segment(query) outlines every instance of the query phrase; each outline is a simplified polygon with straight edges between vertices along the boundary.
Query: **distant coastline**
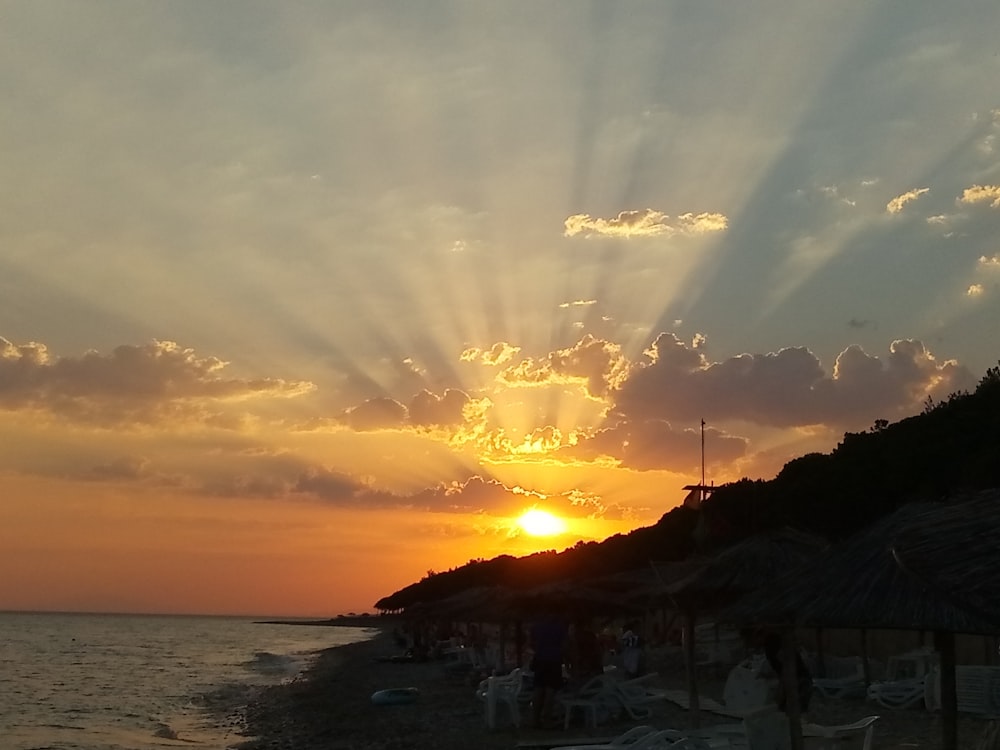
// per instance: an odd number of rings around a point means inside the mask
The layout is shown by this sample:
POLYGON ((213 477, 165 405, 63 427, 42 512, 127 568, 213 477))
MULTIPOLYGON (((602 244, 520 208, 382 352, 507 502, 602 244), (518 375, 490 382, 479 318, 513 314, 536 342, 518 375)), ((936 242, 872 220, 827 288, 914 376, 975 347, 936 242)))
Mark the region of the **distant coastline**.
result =
POLYGON ((260 624, 283 625, 326 626, 353 627, 358 628, 383 628, 397 624, 401 619, 395 615, 342 615, 334 618, 318 619, 274 619, 255 621, 260 624))

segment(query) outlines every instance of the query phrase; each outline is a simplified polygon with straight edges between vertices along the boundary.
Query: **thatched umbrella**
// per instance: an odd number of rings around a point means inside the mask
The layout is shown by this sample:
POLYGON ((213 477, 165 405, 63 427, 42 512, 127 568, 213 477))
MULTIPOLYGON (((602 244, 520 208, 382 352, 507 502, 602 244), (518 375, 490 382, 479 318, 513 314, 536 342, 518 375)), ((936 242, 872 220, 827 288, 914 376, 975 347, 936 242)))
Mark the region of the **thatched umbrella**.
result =
POLYGON ((916 517, 891 540, 891 550, 897 562, 905 571, 936 591, 942 598, 951 600, 954 604, 1000 627, 1000 499, 1000 488, 977 493, 962 501, 933 507, 925 514, 916 517))
POLYGON ((462 590, 442 599, 420 602, 406 608, 404 613, 408 618, 423 619, 433 619, 441 621, 483 621, 496 622, 503 616, 505 603, 511 597, 511 590, 501 586, 480 586, 462 590))
POLYGON ((842 543, 835 545, 789 575, 783 576, 753 597, 743 598, 724 613, 726 617, 735 621, 818 627, 877 629, 932 630, 982 634, 996 632, 996 627, 986 620, 934 594, 927 585, 905 572, 896 562, 890 548, 893 540, 917 520, 941 507, 931 504, 910 504, 881 519, 842 543))
POLYGON ((688 675, 689 703, 693 725, 699 726, 699 704, 695 666, 694 624, 699 613, 718 611, 778 576, 805 563, 821 552, 827 544, 821 538, 789 528, 784 528, 745 539, 697 566, 693 573, 665 586, 665 591, 685 615, 684 634, 685 659, 688 675))
POLYGON ((745 598, 725 612, 726 619, 735 622, 792 626, 908 630, 933 630, 941 654, 942 710, 945 750, 950 750, 957 745, 957 716, 954 677, 954 633, 990 634, 998 631, 994 624, 945 598, 900 567, 891 552, 891 544, 904 530, 941 507, 928 504, 909 504, 824 553, 791 576, 786 576, 752 598, 745 598))
POLYGON ((529 618, 536 615, 555 614, 567 617, 583 617, 597 615, 613 615, 625 612, 640 612, 641 606, 630 600, 626 593, 595 585, 592 581, 563 580, 512 593, 505 604, 508 611, 529 618))

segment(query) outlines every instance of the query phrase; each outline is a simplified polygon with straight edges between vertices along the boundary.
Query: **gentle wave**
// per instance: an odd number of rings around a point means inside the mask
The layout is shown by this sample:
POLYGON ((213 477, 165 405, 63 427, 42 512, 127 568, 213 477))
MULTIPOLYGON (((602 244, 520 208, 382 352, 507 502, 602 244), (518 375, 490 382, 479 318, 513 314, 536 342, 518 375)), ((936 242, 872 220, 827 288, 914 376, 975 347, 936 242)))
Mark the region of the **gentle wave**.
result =
POLYGON ((173 617, 0 613, 0 723, 3 750, 161 750, 166 747, 187 747, 202 750, 225 750, 241 741, 238 711, 263 687, 296 678, 321 649, 367 639, 372 631, 337 627, 299 627, 255 622, 244 618, 173 617))
POLYGON ((266 675, 292 676, 298 673, 301 662, 291 656, 271 653, 266 651, 255 653, 252 659, 244 664, 250 671, 266 675))

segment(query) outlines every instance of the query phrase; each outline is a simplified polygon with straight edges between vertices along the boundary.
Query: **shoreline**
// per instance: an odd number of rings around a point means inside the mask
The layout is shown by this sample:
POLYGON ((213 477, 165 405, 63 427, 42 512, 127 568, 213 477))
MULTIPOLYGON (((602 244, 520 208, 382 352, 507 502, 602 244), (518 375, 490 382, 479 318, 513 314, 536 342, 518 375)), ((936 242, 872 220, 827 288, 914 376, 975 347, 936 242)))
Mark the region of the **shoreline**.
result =
MULTIPOLYGON (((612 737, 641 722, 659 728, 690 728, 690 713, 667 700, 653 705, 653 716, 640 722, 626 717, 601 724, 596 730, 583 729, 577 720, 569 730, 514 728, 507 719, 506 709, 501 710, 498 729, 487 729, 482 704, 474 695, 479 676, 451 674, 440 660, 401 664, 379 659, 400 653, 383 621, 370 640, 324 649, 299 677, 289 683, 266 687, 250 699, 241 716, 241 739, 229 746, 233 750, 469 750, 513 750, 522 741, 557 744, 591 736, 612 737), (374 706, 370 696, 380 689, 415 686, 420 694, 412 705, 374 706)), ((941 747, 941 717, 922 708, 891 711, 861 699, 826 699, 817 694, 810 708, 810 720, 826 725, 847 723, 878 713, 873 745, 881 750, 935 750, 941 747)), ((684 675, 679 651, 650 654, 650 667, 659 673, 655 685, 674 688, 684 687, 684 675)), ((987 724, 984 718, 962 715, 959 721, 959 748, 974 749, 987 724)), ((726 675, 699 672, 699 694, 720 700, 726 675)), ((734 721, 702 710, 702 726, 734 721)), ((522 707, 522 719, 526 719, 530 709, 522 707)))
POLYGON ((262 620, 254 620, 255 624, 303 626, 346 627, 383 629, 394 626, 404 620, 391 615, 377 615, 351 616, 343 615, 334 618, 310 619, 291 619, 285 618, 262 620))

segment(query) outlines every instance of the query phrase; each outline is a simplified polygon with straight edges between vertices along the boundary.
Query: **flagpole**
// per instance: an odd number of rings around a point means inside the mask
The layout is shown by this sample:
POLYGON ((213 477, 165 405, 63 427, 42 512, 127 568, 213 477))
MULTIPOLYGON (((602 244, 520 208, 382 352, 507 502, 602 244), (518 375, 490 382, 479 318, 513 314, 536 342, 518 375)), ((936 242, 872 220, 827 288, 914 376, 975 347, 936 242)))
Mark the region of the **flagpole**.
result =
POLYGON ((701 462, 702 476, 701 474, 702 497, 704 497, 705 477, 705 426, 706 424, 704 418, 701 421, 701 462))

